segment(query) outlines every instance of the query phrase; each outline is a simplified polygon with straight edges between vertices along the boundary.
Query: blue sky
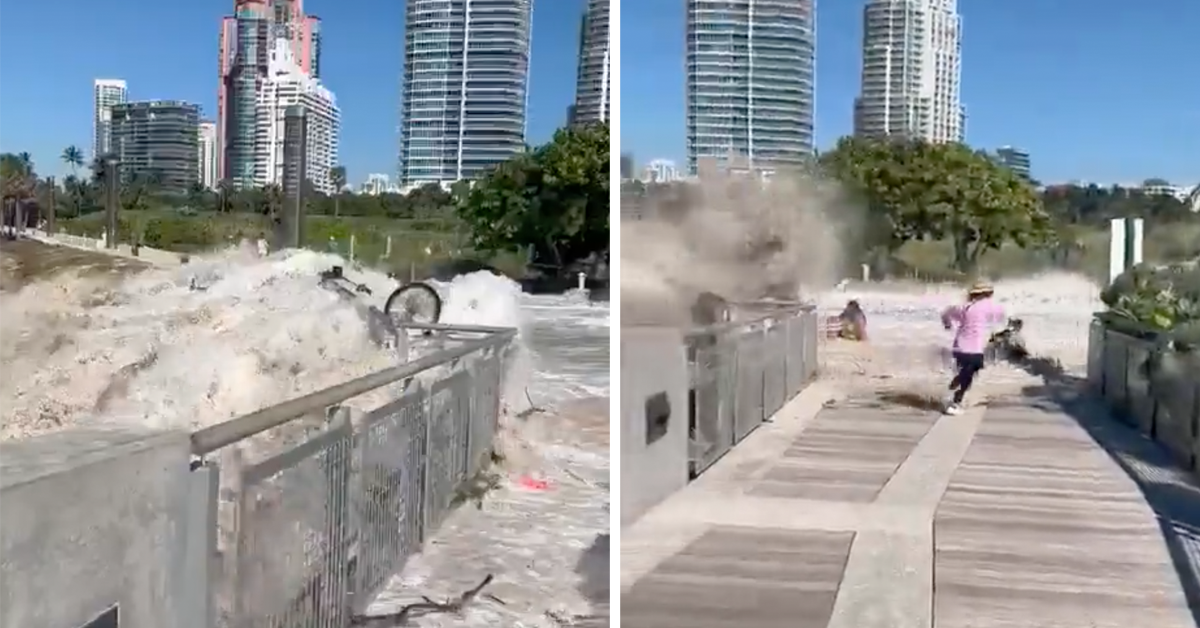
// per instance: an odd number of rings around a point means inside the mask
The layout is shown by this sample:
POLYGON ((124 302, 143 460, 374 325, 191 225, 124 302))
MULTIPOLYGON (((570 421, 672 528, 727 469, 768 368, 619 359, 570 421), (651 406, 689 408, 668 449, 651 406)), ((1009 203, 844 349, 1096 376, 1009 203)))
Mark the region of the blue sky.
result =
MULTIPOLYGON (((1137 182, 1150 177, 1162 177, 1182 185, 1200 182, 1200 55, 1195 26, 1200 23, 1200 0, 959 0, 964 29, 962 95, 968 113, 967 142, 977 147, 1018 146, 1030 150, 1035 177, 1045 181, 1137 182)), ((684 0, 628 0, 621 5, 621 151, 632 152, 638 164, 660 156, 685 164, 684 93, 684 0)), ((817 0, 816 130, 818 147, 827 147, 852 130, 852 102, 858 91, 862 0, 817 0)))
MULTIPOLYGON (((90 153, 93 78, 125 78, 132 99, 179 99, 201 104, 205 116, 215 118, 220 17, 233 13, 233 0, 179 0, 168 2, 137 0, 59 0, 55 2, 5 2, 0 29, 0 152, 30 152, 40 173, 62 175, 68 170, 60 161, 61 150, 72 144, 90 153)), ((306 0, 305 11, 323 19, 322 78, 335 93, 342 111, 341 159, 353 184, 365 179, 369 172, 395 176, 404 8, 403 0, 306 0)), ((565 122, 566 108, 573 101, 579 26, 584 0, 535 0, 527 141, 537 144, 550 138, 555 128, 565 122)))

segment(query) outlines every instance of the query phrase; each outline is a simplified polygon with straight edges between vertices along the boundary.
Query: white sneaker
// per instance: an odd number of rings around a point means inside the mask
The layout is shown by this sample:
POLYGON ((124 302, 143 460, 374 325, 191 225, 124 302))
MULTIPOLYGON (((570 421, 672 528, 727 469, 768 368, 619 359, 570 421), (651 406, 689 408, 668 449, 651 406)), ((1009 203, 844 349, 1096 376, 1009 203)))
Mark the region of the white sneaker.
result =
POLYGON ((946 406, 942 412, 946 415, 957 416, 963 413, 961 406, 951 403, 946 406))

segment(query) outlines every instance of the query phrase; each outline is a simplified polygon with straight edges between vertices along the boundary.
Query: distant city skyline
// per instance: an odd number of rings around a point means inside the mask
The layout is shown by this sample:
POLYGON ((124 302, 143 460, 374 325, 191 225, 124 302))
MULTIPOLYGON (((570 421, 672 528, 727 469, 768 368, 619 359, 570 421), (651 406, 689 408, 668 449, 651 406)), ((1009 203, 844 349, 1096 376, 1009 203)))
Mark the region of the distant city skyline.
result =
MULTIPOLYGON (((946 104, 931 127, 942 126, 942 137, 954 135, 952 80, 933 80, 938 73, 952 77, 956 55, 961 73, 958 100, 963 104, 958 122, 966 142, 982 150, 1005 145, 1019 146, 1037 158, 1037 179, 1064 181, 1074 179, 1126 181, 1158 176, 1192 184, 1200 179, 1200 121, 1194 104, 1200 101, 1200 83, 1177 80, 1194 66, 1187 24, 1200 23, 1200 5, 1172 0, 1137 6, 1110 0, 1065 0, 1036 8, 1036 20, 1018 19, 1034 9, 1014 10, 1011 3, 959 3, 961 52, 951 33, 935 42, 932 21, 927 31, 942 54, 906 56, 921 62, 932 61, 934 72, 910 72, 922 81, 911 93, 927 93, 931 110, 936 100, 946 104), (1094 88, 1115 76, 1137 77, 1139 83, 1156 85, 1153 99, 1128 83, 1101 99, 1094 88), (1117 50, 1110 41, 1137 41, 1117 50)), ((677 3, 626 3, 622 5, 621 151, 640 156, 641 163, 654 156, 683 163, 689 154, 688 13, 677 3)), ((854 100, 863 96, 863 53, 866 0, 816 3, 816 33, 814 145, 825 150, 854 131, 854 100)), ((871 39, 888 44, 886 35, 901 25, 883 23, 871 39)), ((911 0, 908 7, 932 7, 930 0, 911 0)), ((899 0, 874 0, 873 6, 898 5, 899 0)), ((884 76, 902 74, 894 67, 884 67, 884 76)), ((957 22, 941 19, 943 31, 957 22)), ((748 0, 730 0, 734 7, 748 0)))
MULTIPOLYGON (((199 104, 205 117, 217 123, 221 16, 232 14, 234 0, 221 0, 215 7, 210 3, 147 3, 130 0, 114 0, 103 7, 80 0, 65 0, 53 6, 35 3, 6 6, 0 25, 0 71, 6 88, 0 96, 0 150, 31 153, 40 174, 62 177, 73 171, 60 157, 67 146, 78 146, 89 162, 93 156, 94 112, 82 113, 93 95, 82 92, 97 77, 124 79, 136 97, 176 99, 199 104), (101 31, 112 44, 82 55, 65 53, 68 47, 46 47, 47 39, 32 37, 20 24, 55 23, 55 35, 81 42, 101 31), (32 50, 39 50, 39 72, 17 62, 32 50), (155 23, 161 28, 147 29, 136 24, 155 23)), ((404 4, 377 0, 362 0, 351 6, 326 0, 306 0, 303 10, 322 18, 313 50, 321 81, 337 94, 339 106, 347 113, 342 119, 341 160, 352 181, 360 181, 368 172, 395 174, 398 137, 399 89, 402 53, 398 37, 404 24, 404 4)), ((535 145, 547 141, 566 120, 566 109, 575 100, 579 23, 585 5, 582 0, 539 2, 532 18, 531 85, 527 95, 525 141, 535 145)))

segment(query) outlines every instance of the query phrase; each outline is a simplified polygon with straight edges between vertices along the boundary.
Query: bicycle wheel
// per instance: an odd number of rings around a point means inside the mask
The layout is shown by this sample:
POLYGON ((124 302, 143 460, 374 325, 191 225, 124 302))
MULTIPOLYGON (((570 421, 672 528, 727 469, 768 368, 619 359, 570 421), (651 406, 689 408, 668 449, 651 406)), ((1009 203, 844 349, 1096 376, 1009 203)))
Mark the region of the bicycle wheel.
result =
POLYGON ((442 306, 442 299, 433 287, 423 282, 414 282, 402 286, 394 291, 386 301, 384 312, 388 316, 403 322, 413 322, 431 324, 439 322, 442 306))

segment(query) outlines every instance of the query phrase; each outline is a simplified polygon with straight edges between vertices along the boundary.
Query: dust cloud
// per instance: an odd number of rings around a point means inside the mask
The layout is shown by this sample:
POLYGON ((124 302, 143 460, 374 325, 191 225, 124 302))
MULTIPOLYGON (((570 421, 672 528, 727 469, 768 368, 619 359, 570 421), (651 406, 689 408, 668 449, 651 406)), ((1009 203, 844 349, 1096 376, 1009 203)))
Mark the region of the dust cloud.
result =
POLYGON ((704 163, 698 182, 681 187, 686 199, 650 200, 641 220, 621 220, 621 256, 622 325, 651 325, 692 326, 691 306, 702 293, 712 293, 732 303, 771 298, 792 301, 835 284, 844 271, 848 247, 842 245, 860 222, 862 211, 846 200, 836 184, 802 173, 779 173, 767 180, 736 169, 722 170, 704 163))

